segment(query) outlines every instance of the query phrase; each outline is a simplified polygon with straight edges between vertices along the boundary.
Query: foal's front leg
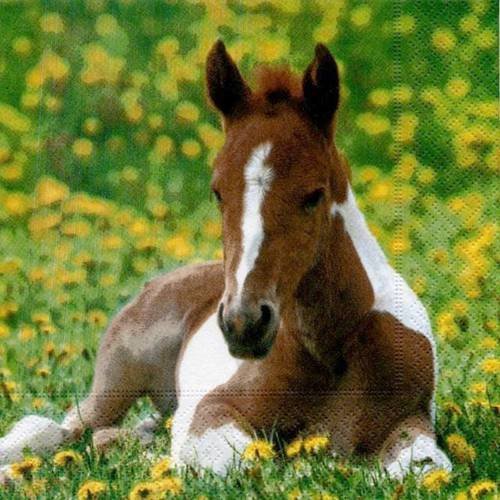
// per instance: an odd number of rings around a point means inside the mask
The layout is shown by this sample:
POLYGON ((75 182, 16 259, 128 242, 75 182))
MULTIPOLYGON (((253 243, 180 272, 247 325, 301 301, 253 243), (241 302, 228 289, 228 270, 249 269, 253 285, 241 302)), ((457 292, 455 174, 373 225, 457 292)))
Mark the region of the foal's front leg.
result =
POLYGON ((191 466, 197 468, 208 469, 220 475, 225 475, 231 467, 239 465, 242 453, 252 440, 251 432, 234 409, 225 403, 207 402, 203 400, 195 407, 190 408, 185 405, 180 405, 175 414, 172 431, 172 457, 176 466, 191 466))
POLYGON ((412 472, 421 475, 433 469, 440 468, 451 471, 452 465, 445 453, 439 448, 435 440, 432 424, 426 415, 416 415, 401 422, 384 443, 380 456, 383 466, 391 479, 402 480, 406 475, 412 472))

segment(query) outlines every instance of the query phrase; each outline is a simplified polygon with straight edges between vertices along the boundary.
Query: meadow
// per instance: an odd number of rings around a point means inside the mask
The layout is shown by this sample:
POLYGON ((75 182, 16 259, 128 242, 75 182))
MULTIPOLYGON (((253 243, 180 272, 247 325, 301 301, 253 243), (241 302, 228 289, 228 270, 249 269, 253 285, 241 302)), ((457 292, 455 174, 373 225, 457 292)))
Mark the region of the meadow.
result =
MULTIPOLYGON (((288 62, 300 72, 310 62, 316 41, 325 42, 338 59, 343 83, 337 142, 351 162, 354 190, 374 232, 393 263, 419 295, 429 311, 438 345, 440 376, 437 391, 437 440, 453 460, 453 472, 437 471, 422 478, 410 476, 403 483, 370 481, 370 463, 332 459, 324 450, 325 439, 314 435, 284 451, 260 441, 246 453, 247 470, 232 472, 226 480, 194 471, 178 474, 163 457, 168 453, 170 419, 166 420, 153 445, 145 450, 129 439, 102 455, 93 449, 90 435, 55 455, 35 457, 28 452, 24 461, 14 465, 17 481, 0 490, 0 499, 35 498, 57 499, 78 498, 279 498, 298 499, 371 498, 405 499, 426 498, 498 498, 499 457, 500 367, 496 290, 493 274, 499 258, 497 214, 499 155, 498 112, 498 4, 492 0, 353 1, 343 0, 59 0, 0 0, 0 436, 25 414, 36 413, 60 420, 69 407, 82 400, 90 386, 98 341, 111 316, 137 292, 148 278, 190 262, 222 258, 219 219, 209 188, 212 160, 223 140, 219 121, 206 102, 203 86, 204 59, 211 45, 220 36, 247 77, 254 64, 288 62)), ((145 399, 135 406, 125 422, 130 426, 153 410, 145 399)))

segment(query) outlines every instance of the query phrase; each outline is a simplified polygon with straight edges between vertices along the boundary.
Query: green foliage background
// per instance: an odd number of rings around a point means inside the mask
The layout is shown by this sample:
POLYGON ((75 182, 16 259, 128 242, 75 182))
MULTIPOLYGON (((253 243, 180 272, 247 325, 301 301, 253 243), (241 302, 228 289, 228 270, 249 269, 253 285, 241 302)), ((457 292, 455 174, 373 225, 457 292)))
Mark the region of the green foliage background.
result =
MULTIPOLYGON (((231 498, 235 496, 308 498, 328 492, 343 497, 407 497, 475 495, 480 480, 496 480, 499 465, 493 451, 498 447, 498 329, 493 272, 498 260, 496 210, 498 163, 498 4, 485 0, 356 1, 336 0, 220 0, 129 0, 0 1, 0 424, 0 435, 28 411, 58 417, 89 388, 98 340, 107 322, 121 304, 137 293, 144 279, 187 262, 221 257, 217 210, 209 195, 210 164, 222 140, 218 119, 206 103, 203 88, 203 61, 212 43, 221 37, 249 80, 254 64, 287 62, 299 72, 308 66, 316 41, 327 43, 339 62, 342 78, 342 99, 336 140, 352 165, 354 189, 373 230, 393 261, 429 309, 438 341, 441 371, 437 394, 439 443, 453 455, 446 440, 452 434, 463 436, 476 452, 473 461, 454 456, 455 468, 448 483, 432 492, 410 477, 401 488, 387 481, 372 487, 363 464, 341 464, 324 456, 267 462, 255 477, 236 473, 227 481, 190 475, 183 478, 186 499, 201 494, 231 498)), ((72 471, 56 469, 48 457, 34 479, 46 480, 35 497, 69 498, 88 477, 105 481, 110 498, 125 496, 137 482, 147 480, 149 463, 167 450, 168 432, 158 436, 151 458, 144 459, 134 442, 101 458, 88 448, 89 438, 75 446, 85 455, 84 466, 72 471)), ((26 480, 7 491, 0 489, 0 498, 29 497, 36 485, 26 480)), ((128 421, 150 412, 148 401, 138 403, 128 421)))

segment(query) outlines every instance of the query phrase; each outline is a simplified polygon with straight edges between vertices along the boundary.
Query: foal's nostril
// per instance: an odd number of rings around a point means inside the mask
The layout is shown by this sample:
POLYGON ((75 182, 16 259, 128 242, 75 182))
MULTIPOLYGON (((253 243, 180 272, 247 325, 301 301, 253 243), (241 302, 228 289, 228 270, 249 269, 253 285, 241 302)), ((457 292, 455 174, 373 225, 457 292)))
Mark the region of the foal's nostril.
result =
POLYGON ((260 325, 264 327, 268 325, 271 321, 272 320, 273 312, 272 308, 268 305, 263 303, 260 307, 261 312, 260 325))
POLYGON ((225 328, 223 314, 224 310, 224 306, 222 302, 221 302, 219 306, 217 316, 217 320, 219 327, 223 332, 225 328))

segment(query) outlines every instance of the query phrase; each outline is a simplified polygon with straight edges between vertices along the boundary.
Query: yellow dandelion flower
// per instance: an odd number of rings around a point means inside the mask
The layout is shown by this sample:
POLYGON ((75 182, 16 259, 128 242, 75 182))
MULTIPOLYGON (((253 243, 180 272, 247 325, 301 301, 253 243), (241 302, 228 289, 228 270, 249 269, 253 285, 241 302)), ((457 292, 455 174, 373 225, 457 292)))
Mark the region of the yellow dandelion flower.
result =
POLYGON ((103 238, 101 243, 103 248, 106 250, 117 250, 123 247, 124 243, 123 239, 119 236, 115 234, 111 234, 103 238))
POLYGON ((144 499, 155 500, 159 500, 164 497, 163 493, 158 489, 158 485, 154 482, 142 482, 135 485, 129 494, 129 500, 139 500, 144 499))
POLYGON ((166 476, 170 475, 172 467, 172 463, 170 458, 167 457, 154 464, 151 469, 150 472, 152 479, 156 480, 165 478, 166 476))
POLYGON ((388 105, 391 99, 391 93, 389 90, 380 88, 381 89, 375 89, 371 91, 368 97, 369 101, 374 105, 378 107, 383 107, 388 105))
POLYGON ((189 158, 195 158, 199 156, 201 152, 201 148, 199 142, 193 139, 188 139, 182 142, 181 149, 183 153, 183 154, 189 158))
POLYGON ((303 440, 302 438, 298 438, 296 439, 286 446, 285 451, 286 456, 290 458, 297 456, 302 450, 303 448, 303 440))
POLYGON ((433 492, 437 492, 444 486, 450 482, 451 476, 449 472, 443 469, 437 469, 425 474, 422 480, 422 486, 429 491, 433 492))
POLYGON ((472 498, 476 499, 489 494, 497 491, 497 487, 496 483, 490 480, 481 480, 476 482, 470 487, 469 492, 472 498))
POLYGON ((275 456, 275 452, 272 443, 261 439, 257 439, 252 442, 247 446, 242 455, 243 459, 247 461, 251 461, 266 460, 271 459, 275 456))
POLYGON ((484 337, 479 344, 479 347, 483 349, 490 350, 496 349, 498 344, 497 340, 492 337, 484 337))
POLYGON ((446 28, 439 28, 433 33, 432 38, 432 45, 440 52, 447 52, 451 50, 455 47, 456 43, 456 37, 450 29, 446 28))
POLYGON ((80 138, 75 140, 72 146, 72 150, 75 155, 76 156, 83 159, 89 158, 92 154, 94 149, 92 141, 86 138, 80 138))
POLYGON ((96 309, 88 312, 87 316, 87 320, 89 324, 99 327, 103 327, 107 323, 108 319, 106 314, 101 310, 96 309))
POLYGON ((473 14, 469 14, 460 19, 459 24, 461 31, 468 34, 472 33, 478 30, 480 25, 479 18, 473 14))
POLYGON ((44 378, 48 377, 51 373, 51 372, 50 368, 46 367, 41 367, 36 370, 36 375, 42 378, 44 378))
POLYGON ((496 43, 496 32, 489 28, 477 33, 473 37, 473 41, 476 46, 481 49, 486 50, 494 47, 496 43))
POLYGON ((263 62, 273 62, 285 57, 288 55, 290 48, 290 42, 287 38, 279 37, 268 37, 259 41, 259 49, 255 55, 263 62))
POLYGON ((452 415, 461 415, 462 411, 459 406, 455 403, 450 401, 443 403, 443 407, 444 411, 452 415))
POLYGON ((13 132, 23 134, 28 132, 31 128, 31 120, 15 108, 9 105, 4 103, 0 103, 0 124, 5 126, 13 132))
POLYGON ((53 461, 54 465, 61 467, 66 467, 80 464, 84 460, 81 454, 73 450, 64 450, 66 451, 61 451, 55 454, 53 461))
POLYGON ((5 323, 1 322, 0 323, 0 339, 4 339, 8 337, 10 334, 10 329, 5 323))
POLYGON ((195 250, 193 245, 188 241, 184 235, 178 234, 180 235, 173 236, 167 239, 162 246, 162 250, 167 254, 172 256, 178 259, 185 259, 192 256, 195 250))
POLYGON ((356 123, 358 127, 369 135, 379 135, 386 132, 390 130, 390 122, 387 117, 368 112, 369 113, 361 113, 356 119, 356 123))
POLYGON ((97 18, 95 25, 95 30, 98 35, 104 37, 116 33, 119 29, 119 25, 115 17, 109 14, 100 14, 97 18))
POLYGON ((173 417, 169 417, 165 420, 164 425, 164 429, 170 431, 172 429, 173 421, 173 417))
POLYGON ((312 435, 304 438, 303 446, 306 453, 311 454, 316 454, 321 452, 325 450, 329 445, 329 438, 324 435, 312 435))
POLYGON ((19 462, 11 464, 10 468, 11 474, 14 479, 24 479, 31 478, 33 473, 39 469, 42 464, 42 460, 38 457, 28 457, 23 460, 19 462))
POLYGON ((181 101, 177 106, 175 111, 178 118, 184 121, 189 122, 195 122, 198 120, 200 113, 198 107, 194 103, 187 101, 181 101))
POLYGON ((500 359, 494 358, 484 360, 481 364, 480 367, 483 372, 487 374, 498 374, 500 371, 500 359))
POLYGON ((361 28, 369 24, 371 20, 372 14, 372 9, 367 5, 365 4, 355 8, 351 11, 350 18, 352 24, 356 27, 361 28))
POLYGON ((454 78, 447 82, 445 89, 446 92, 450 97, 459 99, 465 97, 469 93, 470 89, 470 82, 462 78, 454 78))
POLYGON ((64 21, 58 13, 54 12, 49 12, 41 17, 39 23, 40 21, 40 26, 42 30, 47 33, 59 34, 64 32, 64 21))
POLYGON ((408 103, 412 98, 413 96, 413 92, 412 88, 407 85, 402 85, 395 87, 393 90, 393 97, 396 102, 404 103, 408 103))
POLYGON ((395 20, 395 31, 404 35, 408 35, 414 32, 416 26, 416 22, 414 17, 409 15, 403 15, 395 20))
POLYGON ((12 48, 14 52, 18 55, 22 56, 26 56, 30 54, 32 48, 32 44, 30 39, 26 37, 22 36, 14 39, 12 43, 12 48))
POLYGON ((156 486, 159 492, 163 494, 168 493, 173 495, 177 495, 181 493, 183 489, 183 483, 181 478, 177 477, 170 476, 156 481, 156 486))
POLYGON ((31 405, 34 410, 38 410, 42 409, 45 405, 45 401, 41 398, 34 398, 31 403, 31 405))
POLYGON ((77 493, 77 500, 88 500, 97 498, 108 490, 107 484, 101 481, 93 480, 89 480, 81 485, 77 493))
POLYGON ((466 439, 462 436, 457 434, 451 434, 446 438, 446 442, 450 451, 455 458, 460 462, 465 463, 475 461, 476 453, 473 447, 467 443, 466 439))
POLYGON ((102 125, 99 119, 95 117, 90 117, 86 119, 85 120, 83 124, 83 130, 86 134, 91 135, 95 135, 100 132, 102 125))
POLYGON ((23 485, 23 492, 26 496, 28 498, 32 499, 36 498, 40 498, 45 491, 47 486, 47 479, 35 479, 30 482, 23 485))

